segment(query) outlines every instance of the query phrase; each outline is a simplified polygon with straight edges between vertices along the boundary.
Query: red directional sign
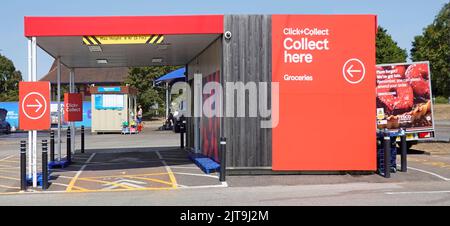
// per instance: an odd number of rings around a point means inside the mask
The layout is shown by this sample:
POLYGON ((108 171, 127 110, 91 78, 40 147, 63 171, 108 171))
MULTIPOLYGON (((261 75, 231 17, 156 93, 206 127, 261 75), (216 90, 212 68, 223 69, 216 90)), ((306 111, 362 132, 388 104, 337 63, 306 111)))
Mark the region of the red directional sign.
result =
POLYGON ((50 82, 19 82, 19 128, 23 130, 45 130, 50 128, 50 82))
POLYGON ((365 67, 362 61, 356 58, 353 58, 346 61, 343 67, 343 75, 346 81, 352 84, 356 84, 361 82, 364 78, 365 74, 365 67))

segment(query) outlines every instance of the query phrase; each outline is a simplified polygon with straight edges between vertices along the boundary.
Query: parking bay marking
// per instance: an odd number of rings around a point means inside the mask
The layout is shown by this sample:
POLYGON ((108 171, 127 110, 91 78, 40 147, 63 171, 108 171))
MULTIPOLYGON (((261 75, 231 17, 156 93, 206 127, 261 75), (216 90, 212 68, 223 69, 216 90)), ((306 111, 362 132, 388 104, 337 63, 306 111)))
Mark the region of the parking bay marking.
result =
POLYGON ((167 172, 168 172, 169 177, 172 183, 172 188, 176 189, 178 186, 177 187, 177 182, 174 175, 172 171, 166 162, 162 157, 160 153, 158 152, 160 151, 156 151, 156 153, 158 157, 161 161, 165 167, 167 172))
POLYGON ((102 189, 114 189, 125 185, 125 186, 133 188, 146 188, 142 185, 148 184, 147 183, 140 181, 131 180, 127 179, 122 179, 112 182, 115 184, 109 185, 102 185, 105 186, 109 186, 102 189))
POLYGON ((421 172, 437 177, 445 181, 450 181, 450 178, 447 178, 436 173, 420 169, 412 167, 406 167, 409 169, 415 170, 421 172))
POLYGON ((4 176, 0 176, 0 178, 13 180, 20 181, 20 179, 11 177, 4 176))
POLYGON ((127 177, 137 179, 143 180, 147 180, 149 181, 161 183, 166 184, 172 186, 173 186, 173 183, 171 182, 169 182, 157 179, 152 178, 148 178, 136 176, 124 176, 127 177))
POLYGON ((72 189, 79 176, 86 167, 87 167, 88 163, 92 160, 96 153, 93 153, 85 163, 80 169, 77 173, 72 179, 69 184, 66 190, 68 192, 72 191, 72 189))
POLYGON ((450 193, 450 191, 407 191, 405 192, 387 192, 384 194, 392 195, 396 195, 396 194, 400 195, 405 194, 435 194, 450 193))
POLYGON ((3 185, 0 184, 0 188, 14 189, 21 189, 18 187, 14 187, 3 185))
POLYGON ((1 159, 0 158, 0 162, 6 160, 15 156, 17 155, 11 155, 6 157, 5 157, 1 159))

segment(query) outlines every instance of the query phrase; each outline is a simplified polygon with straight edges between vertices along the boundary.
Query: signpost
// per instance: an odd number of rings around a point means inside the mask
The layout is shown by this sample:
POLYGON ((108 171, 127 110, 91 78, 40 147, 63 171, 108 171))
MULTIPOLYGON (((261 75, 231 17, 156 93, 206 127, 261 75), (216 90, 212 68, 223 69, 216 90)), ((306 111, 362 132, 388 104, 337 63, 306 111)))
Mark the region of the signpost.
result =
POLYGON ((83 111, 82 95, 79 93, 65 93, 64 96, 64 120, 68 122, 82 121, 83 111))
POLYGON ((50 129, 50 82, 19 82, 19 128, 26 131, 32 131, 30 145, 32 148, 30 159, 32 159, 31 165, 33 182, 33 187, 37 186, 36 144, 37 134, 37 130, 45 130, 50 129))

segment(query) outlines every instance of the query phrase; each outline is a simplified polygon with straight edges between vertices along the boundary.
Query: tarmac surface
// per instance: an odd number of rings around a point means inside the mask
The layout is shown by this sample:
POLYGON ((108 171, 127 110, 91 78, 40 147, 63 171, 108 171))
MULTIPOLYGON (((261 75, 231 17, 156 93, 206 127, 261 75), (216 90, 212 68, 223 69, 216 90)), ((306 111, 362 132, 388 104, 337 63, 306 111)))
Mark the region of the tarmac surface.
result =
MULTIPOLYGON (((107 134, 101 135, 86 134, 86 152, 82 154, 77 151, 73 158, 73 164, 66 168, 51 170, 51 186, 45 191, 30 187, 27 192, 20 192, 18 144, 20 140, 26 138, 26 134, 14 134, 0 137, 0 205, 175 205, 347 205, 450 205, 450 150, 441 152, 437 155, 416 151, 408 154, 408 172, 391 173, 392 178, 384 178, 377 174, 305 175, 267 175, 227 176, 227 183, 219 182, 217 173, 205 174, 187 158, 187 153, 179 148, 179 135, 169 131, 156 131, 157 123, 150 124, 143 133, 134 135, 107 134)), ((47 133, 40 133, 39 139, 47 139, 47 133)), ((63 158, 65 151, 65 142, 62 146, 63 158)), ((40 171, 40 159, 38 155, 38 171, 40 171)), ((79 133, 76 139, 79 150, 79 133)))

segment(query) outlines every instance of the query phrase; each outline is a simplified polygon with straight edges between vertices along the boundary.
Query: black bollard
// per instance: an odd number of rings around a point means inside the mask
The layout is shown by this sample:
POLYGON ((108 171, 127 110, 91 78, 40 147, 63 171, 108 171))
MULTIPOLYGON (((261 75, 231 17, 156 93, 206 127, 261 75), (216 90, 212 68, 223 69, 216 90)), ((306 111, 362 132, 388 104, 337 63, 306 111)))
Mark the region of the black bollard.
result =
POLYGON ((50 161, 53 162, 55 161, 55 151, 54 153, 55 148, 54 133, 53 129, 52 131, 51 129, 50 136, 50 161))
POLYGON ((400 141, 401 155, 401 171, 403 172, 407 172, 407 148, 406 135, 404 130, 402 128, 401 143, 400 141))
POLYGON ((180 128, 180 148, 183 149, 184 149, 185 145, 184 142, 185 132, 183 123, 181 123, 180 128))
POLYGON ((21 185, 21 189, 22 191, 26 191, 27 187, 26 172, 26 141, 20 141, 20 173, 21 185))
POLYGON ((66 151, 67 149, 66 159, 68 163, 71 163, 71 132, 69 127, 67 130, 67 146, 66 151))
POLYGON ((221 137, 220 140, 219 149, 220 167, 220 176, 219 180, 222 182, 226 180, 226 139, 225 137, 221 137))
POLYGON ((85 149, 85 138, 84 134, 85 130, 84 131, 84 127, 82 124, 81 129, 81 153, 84 153, 85 149))
POLYGON ((47 140, 42 140, 42 190, 46 190, 48 187, 48 155, 47 148, 48 150, 47 144, 47 140))
POLYGON ((389 134, 390 133, 385 131, 384 136, 383 142, 384 152, 384 174, 385 178, 390 178, 390 170, 391 152, 391 143, 389 134))

